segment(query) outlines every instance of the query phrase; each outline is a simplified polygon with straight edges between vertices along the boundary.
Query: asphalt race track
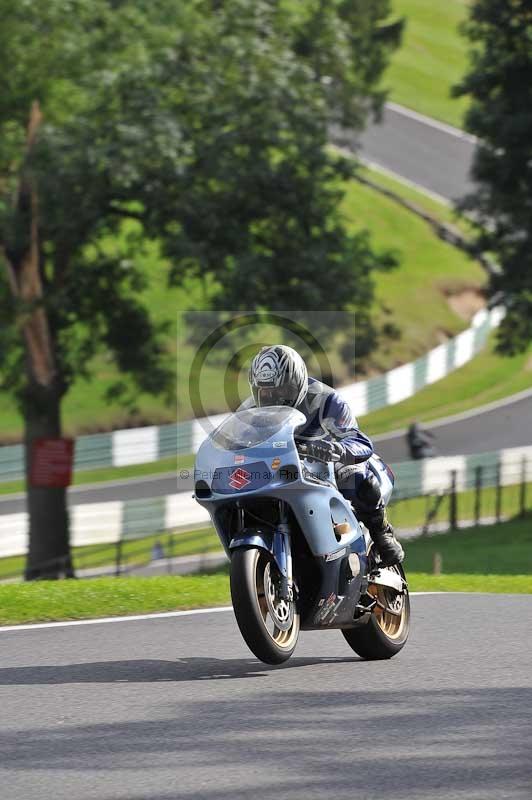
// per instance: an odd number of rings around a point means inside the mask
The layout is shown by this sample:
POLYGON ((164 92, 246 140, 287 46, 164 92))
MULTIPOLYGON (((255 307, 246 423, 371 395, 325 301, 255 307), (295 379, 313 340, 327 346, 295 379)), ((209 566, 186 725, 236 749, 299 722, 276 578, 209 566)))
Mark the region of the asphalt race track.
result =
POLYGON ((302 634, 296 655, 285 668, 270 668, 253 659, 242 642, 231 611, 173 618, 7 632, 1 631, 0 700, 1 704, 0 769, 3 800, 80 799, 123 800, 218 800, 322 798, 468 800, 529 800, 532 792, 532 653, 529 640, 532 596, 470 595, 413 596, 413 632, 404 652, 391 661, 375 663, 360 661, 337 631, 302 634))
MULTIPOLYGON (((382 124, 369 126, 359 139, 362 154, 366 160, 386 168, 448 200, 457 200, 474 189, 469 177, 469 173, 476 145, 473 137, 449 126, 436 122, 389 102, 384 110, 382 124)), ((355 144, 357 140, 351 136, 351 144, 355 144)))
MULTIPOLYGON (((434 444, 438 455, 466 455, 476 453, 494 451, 505 448, 519 447, 532 444, 532 391, 513 402, 487 410, 483 413, 471 412, 443 423, 437 421, 423 425, 424 429, 433 433, 435 437, 434 444)), ((410 459, 404 432, 400 432, 395 435, 382 435, 374 439, 375 448, 385 460, 391 463, 397 463, 410 459)))
POLYGON ((119 800, 305 800, 309 798, 423 800, 529 800, 532 795, 531 725, 532 691, 532 653, 529 639, 532 595, 457 595, 413 596, 413 630, 402 654, 388 662, 363 662, 348 647, 338 631, 302 634, 296 655, 286 667, 272 668, 255 661, 241 640, 231 611, 184 617, 7 632, 1 631, 0 700, 1 704, 0 771, 3 800, 119 800))

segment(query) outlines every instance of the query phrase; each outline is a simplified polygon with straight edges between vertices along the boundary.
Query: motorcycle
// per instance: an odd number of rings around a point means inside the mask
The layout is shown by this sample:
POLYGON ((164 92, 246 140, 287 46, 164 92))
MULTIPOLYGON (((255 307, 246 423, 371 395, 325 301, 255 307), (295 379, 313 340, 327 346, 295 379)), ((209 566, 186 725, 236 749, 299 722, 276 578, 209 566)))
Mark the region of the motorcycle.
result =
POLYGON ((349 646, 364 659, 387 659, 400 652, 407 640, 410 622, 409 591, 402 566, 382 567, 369 535, 355 516, 351 505, 337 489, 333 462, 315 455, 311 442, 299 441, 296 429, 306 422, 302 413, 285 405, 237 411, 224 421, 202 444, 196 456, 194 497, 207 510, 230 561, 230 588, 235 617, 244 640, 257 658, 268 664, 279 664, 289 659, 295 649, 300 630, 340 629, 349 646))

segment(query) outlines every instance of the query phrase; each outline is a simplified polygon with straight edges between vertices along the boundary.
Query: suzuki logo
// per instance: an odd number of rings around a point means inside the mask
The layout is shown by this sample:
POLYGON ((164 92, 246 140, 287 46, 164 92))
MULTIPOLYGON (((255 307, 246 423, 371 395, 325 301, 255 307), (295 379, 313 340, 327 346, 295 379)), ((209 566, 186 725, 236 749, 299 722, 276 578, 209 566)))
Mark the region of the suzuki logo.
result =
POLYGON ((234 470, 229 479, 229 485, 233 488, 237 490, 241 490, 250 483, 251 475, 248 471, 242 468, 239 468, 234 470))

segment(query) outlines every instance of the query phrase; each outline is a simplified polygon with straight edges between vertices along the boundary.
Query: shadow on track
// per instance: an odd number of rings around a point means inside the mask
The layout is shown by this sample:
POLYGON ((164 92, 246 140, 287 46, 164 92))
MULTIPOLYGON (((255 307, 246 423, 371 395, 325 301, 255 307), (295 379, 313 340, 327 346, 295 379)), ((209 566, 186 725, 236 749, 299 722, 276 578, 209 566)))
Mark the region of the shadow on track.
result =
MULTIPOLYGON (((64 725, 52 724, 0 730, 1 770, 22 773, 38 770, 40 781, 43 775, 60 774, 68 790, 81 774, 102 799, 157 800, 246 800, 259 797, 265 800, 291 800, 333 798, 433 798, 449 800, 457 798, 529 800, 531 775, 529 726, 532 689, 526 686, 405 690, 404 686, 395 690, 328 691, 325 684, 317 688, 290 689, 273 695, 271 685, 241 697, 225 689, 186 699, 178 695, 161 708, 161 695, 155 695, 155 715, 165 711, 165 717, 78 723, 72 718, 64 725), (103 775, 105 780, 104 784, 90 783, 103 775), (353 785, 368 788, 362 795, 353 785)), ((56 796, 42 790, 38 797, 56 796)), ((321 660, 301 659, 306 663, 317 663, 321 660)))
POLYGON ((266 665, 252 658, 245 659, 188 658, 171 661, 150 659, 119 661, 77 663, 79 664, 14 667, 0 669, 0 685, 36 685, 82 683, 113 683, 117 682, 146 683, 163 681, 174 682, 182 682, 198 680, 214 680, 235 679, 264 676, 273 671, 281 669, 292 669, 315 665, 340 664, 361 661, 362 659, 355 657, 292 658, 288 663, 278 666, 266 665))

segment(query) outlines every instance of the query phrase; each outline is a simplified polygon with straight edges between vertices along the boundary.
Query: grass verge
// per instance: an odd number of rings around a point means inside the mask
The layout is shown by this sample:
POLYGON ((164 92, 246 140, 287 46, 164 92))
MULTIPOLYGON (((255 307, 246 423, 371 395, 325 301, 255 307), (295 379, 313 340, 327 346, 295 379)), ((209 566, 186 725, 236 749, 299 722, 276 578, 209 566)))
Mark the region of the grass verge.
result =
POLYGON ((501 575, 458 573, 450 575, 435 576, 428 573, 408 573, 408 576, 410 591, 415 592, 435 591, 448 592, 469 592, 515 594, 532 594, 532 575, 501 575))
POLYGON ((467 98, 450 98, 451 87, 462 79, 467 67, 468 42, 458 31, 459 24, 467 17, 468 0, 448 0, 445 4, 435 3, 430 0, 395 0, 393 7, 395 15, 406 18, 406 26, 401 47, 392 57, 390 66, 384 76, 383 84, 391 90, 391 99, 415 110, 458 127, 462 126, 463 115, 468 105, 467 98))
MULTIPOLYGON (((29 622, 75 619, 227 605, 230 601, 227 568, 210 575, 139 578, 102 578, 73 581, 46 582, 0 586, 0 625, 29 622)), ((445 591, 519 593, 532 593, 532 522, 530 518, 494 526, 472 529, 466 532, 445 534, 419 539, 408 544, 405 564, 411 591, 445 591), (430 575, 434 552, 439 552, 442 563, 442 575, 430 575)))
POLYGON ((76 581, 48 582, 0 586, 0 623, 5 624, 111 616, 224 605, 229 602, 228 574, 222 571, 211 575, 178 576, 174 577, 99 578, 76 581))
MULTIPOLYGON (((0 586, 0 624, 5 625, 64 620, 84 619, 228 605, 230 601, 228 574, 226 570, 208 575, 140 578, 104 578, 70 581, 0 586)), ((450 575, 435 576, 425 573, 409 573, 410 591, 449 591, 515 593, 532 593, 532 575, 484 575, 461 573, 450 575)))
MULTIPOLYGON (((433 560, 435 552, 441 556, 442 572, 445 577, 464 574, 482 576, 528 576, 529 591, 532 591, 532 516, 521 520, 514 520, 498 525, 477 527, 461 531, 422 537, 405 544, 406 553, 405 568, 408 573, 431 573, 433 569, 433 560)), ((514 591, 510 587, 505 591, 514 591)))

